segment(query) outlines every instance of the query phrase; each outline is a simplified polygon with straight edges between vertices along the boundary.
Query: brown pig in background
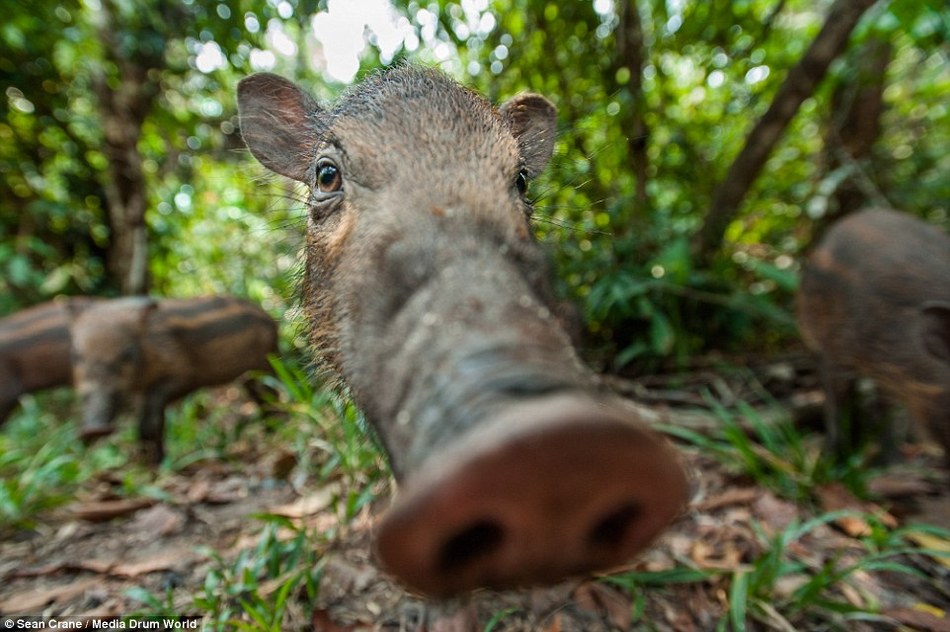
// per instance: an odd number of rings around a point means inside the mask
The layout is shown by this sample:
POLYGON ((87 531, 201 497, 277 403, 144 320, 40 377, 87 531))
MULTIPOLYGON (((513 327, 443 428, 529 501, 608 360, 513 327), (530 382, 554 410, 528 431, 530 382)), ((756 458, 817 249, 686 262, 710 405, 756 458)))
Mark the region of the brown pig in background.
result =
POLYGON ((801 333, 808 346, 820 355, 821 369, 827 395, 826 416, 829 448, 840 457, 851 447, 839 423, 842 399, 854 374, 868 376, 906 406, 912 418, 941 443, 950 466, 950 238, 935 227, 910 215, 891 210, 877 209, 851 214, 832 226, 807 259, 798 296, 797 315, 801 333))
POLYGON ((82 435, 87 438, 112 432, 115 416, 126 406, 134 406, 139 416, 139 434, 147 455, 157 463, 164 457, 164 410, 167 404, 199 388, 226 383, 249 371, 269 369, 268 355, 277 351, 277 330, 273 319, 259 307, 247 301, 229 297, 212 297, 158 300, 145 297, 128 297, 92 303, 72 303, 70 323, 74 384, 82 405, 82 435))

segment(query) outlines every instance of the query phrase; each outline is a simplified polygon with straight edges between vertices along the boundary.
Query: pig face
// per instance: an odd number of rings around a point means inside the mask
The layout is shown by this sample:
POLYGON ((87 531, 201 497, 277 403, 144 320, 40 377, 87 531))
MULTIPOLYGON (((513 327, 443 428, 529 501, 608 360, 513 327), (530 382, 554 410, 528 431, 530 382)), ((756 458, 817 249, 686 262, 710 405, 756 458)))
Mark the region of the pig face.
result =
POLYGON ((546 266, 531 242, 529 226, 530 207, 524 196, 528 179, 540 172, 552 154, 556 119, 554 107, 543 97, 528 94, 513 99, 496 111, 487 102, 433 71, 399 69, 371 78, 347 94, 336 108, 326 112, 294 84, 274 75, 256 75, 242 81, 238 89, 243 133, 251 151, 266 167, 307 184, 310 190, 308 230, 307 303, 315 347, 339 370, 343 354, 362 341, 385 339, 392 314, 409 301, 415 291, 465 253, 472 241, 488 239, 489 247, 512 253, 537 288, 546 266))
POLYGON ((74 387, 80 400, 83 413, 82 435, 86 440, 111 432, 115 417, 130 404, 129 397, 135 390, 136 381, 141 377, 143 340, 149 314, 155 306, 149 299, 123 299, 88 310, 76 305, 70 308, 71 349, 74 387))

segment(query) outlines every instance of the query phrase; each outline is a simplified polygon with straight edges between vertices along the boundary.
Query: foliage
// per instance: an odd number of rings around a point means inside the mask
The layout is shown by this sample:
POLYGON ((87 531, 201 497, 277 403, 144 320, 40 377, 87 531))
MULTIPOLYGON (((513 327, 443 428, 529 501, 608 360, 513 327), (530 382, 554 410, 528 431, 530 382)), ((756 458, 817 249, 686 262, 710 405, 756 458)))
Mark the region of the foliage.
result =
POLYGON ((856 455, 843 464, 837 465, 823 456, 815 435, 809 436, 795 426, 785 412, 776 404, 770 408, 776 415, 774 419, 766 419, 762 413, 744 402, 739 402, 734 410, 728 409, 711 397, 707 397, 709 408, 721 424, 707 433, 701 433, 688 428, 663 424, 659 429, 696 447, 725 466, 748 477, 758 485, 771 490, 780 496, 798 502, 812 502, 815 489, 821 485, 835 481, 843 482, 856 494, 865 495, 867 477, 874 471, 866 465, 864 455, 856 455))
POLYGON ((75 491, 98 468, 115 463, 114 455, 102 453, 85 457, 77 444, 74 430, 70 424, 63 428, 56 421, 57 400, 62 400, 62 393, 50 393, 44 399, 50 406, 43 411, 34 397, 24 397, 21 411, 4 428, 4 432, 0 434, 0 534, 12 529, 31 528, 38 514, 69 501, 75 491))
MULTIPOLYGON (((749 2, 713 6, 707 3, 628 2, 642 19, 646 52, 642 104, 631 90, 631 70, 618 45, 618 2, 566 3, 524 0, 493 3, 497 25, 487 33, 479 32, 469 4, 441 0, 436 11, 437 39, 456 52, 428 56, 496 97, 528 89, 551 95, 559 108, 563 128, 554 165, 536 186, 538 229, 554 253, 563 293, 579 301, 594 341, 604 342, 616 355, 606 364, 615 368, 634 360, 641 371, 673 362, 680 365, 703 350, 769 349, 793 335, 788 301, 796 285, 797 260, 808 245, 813 221, 833 212, 827 203, 830 174, 825 171, 823 131, 833 115, 828 97, 836 83, 849 76, 849 59, 835 66, 832 78, 803 107, 729 230, 725 256, 708 269, 696 269, 685 243, 702 222, 713 188, 724 175, 743 138, 820 25, 823 15, 808 3, 779 3, 749 2), (637 184, 630 166, 633 139, 645 143, 649 163, 645 202, 636 198, 637 184), (638 109, 642 108, 646 137, 631 138, 638 109)), ((946 34, 947 8, 937 3, 920 1, 881 6, 861 23, 854 44, 874 36, 888 38, 896 48, 887 83, 885 120, 872 162, 858 166, 879 194, 873 198, 945 222, 950 112, 939 95, 949 81, 946 34)), ((424 32, 434 8, 410 2, 404 5, 424 32)))
POLYGON ((315 465, 321 480, 328 480, 331 476, 341 478, 348 491, 346 500, 347 516, 351 517, 364 505, 373 499, 373 486, 382 481, 387 470, 380 445, 369 440, 373 435, 362 414, 349 399, 327 390, 314 387, 312 378, 298 367, 275 358, 272 362, 277 379, 272 382, 275 388, 283 392, 282 404, 288 416, 306 421, 313 430, 305 445, 300 445, 300 435, 296 432, 300 458, 309 460, 317 458, 315 465))
MULTIPOLYGON (((701 224, 713 190, 749 129, 820 26, 823 14, 809 3, 729 2, 713 11, 708 3, 621 2, 606 0, 558 4, 542 0, 440 1, 427 3, 395 1, 395 36, 371 25, 360 58, 362 72, 402 58, 437 65, 498 101, 524 89, 545 93, 559 106, 562 131, 553 165, 534 186, 537 231, 553 253, 561 294, 578 302, 605 369, 632 365, 640 370, 687 363, 694 354, 711 349, 774 348, 794 335, 789 309, 799 257, 809 243, 813 222, 835 212, 833 194, 846 173, 828 169, 826 128, 834 114, 829 94, 848 77, 855 56, 840 59, 830 78, 802 108, 729 229, 723 256, 708 269, 697 268, 686 244, 701 224), (642 92, 637 92, 629 48, 621 40, 622 12, 637 11, 642 25, 642 92), (629 161, 639 142, 645 153, 647 182, 638 182, 629 161)), ((109 0, 120 54, 137 64, 161 54, 153 79, 159 88, 137 142, 147 186, 153 287, 158 294, 230 292, 261 300, 277 314, 291 307, 304 222, 295 190, 284 185, 261 186, 259 167, 243 162, 233 103, 235 79, 259 67, 270 68, 311 84, 320 99, 337 93, 340 81, 327 72, 329 42, 317 41, 311 16, 329 8, 315 0, 225 4, 203 0, 166 7, 156 1, 132 6, 109 0)), ((0 196, 7 201, 0 214, 0 314, 59 293, 109 294, 118 288, 108 269, 111 228, 106 208, 109 182, 97 81, 118 90, 121 73, 100 34, 100 5, 75 1, 40 7, 17 1, 1 34, 0 79, 6 98, 0 102, 0 196)), ((931 0, 883 4, 861 21, 853 47, 870 38, 884 38, 894 47, 885 90, 886 111, 872 158, 847 168, 860 173, 869 197, 945 223, 950 115, 943 98, 950 83, 946 54, 947 8, 931 0)))
MULTIPOLYGON (((787 630, 802 629, 849 630, 851 621, 880 619, 873 607, 859 607, 845 598, 848 590, 859 592, 861 575, 879 572, 920 576, 920 572, 909 560, 909 556, 919 554, 945 558, 946 553, 910 547, 906 544, 907 536, 920 527, 887 529, 874 516, 840 511, 820 514, 803 522, 795 521, 771 536, 761 527, 756 530, 759 548, 754 557, 731 569, 678 566, 664 570, 627 572, 603 578, 603 582, 622 588, 634 597, 633 622, 643 621, 647 589, 661 590, 683 584, 702 584, 723 585, 723 595, 729 595, 715 629, 740 631, 756 629, 757 622, 769 629, 787 630), (807 540, 831 523, 844 518, 855 518, 867 521, 872 531, 856 543, 861 552, 815 560, 794 551, 808 551, 807 540), (805 543, 805 547, 796 549, 797 543, 805 543)), ((932 531, 944 537, 950 535, 946 530, 928 527, 932 531)))
MULTIPOLYGON (((106 0, 114 20, 110 33, 129 65, 137 63, 161 89, 142 127, 137 147, 148 190, 148 222, 153 236, 151 267, 159 291, 168 294, 226 291, 265 299, 281 308, 293 293, 287 273, 300 245, 294 232, 282 229, 295 223, 285 211, 271 212, 274 195, 260 192, 260 184, 235 168, 242 155, 235 151, 240 142, 233 119, 233 85, 236 76, 250 72, 249 59, 261 44, 268 20, 279 19, 276 5, 244 3, 116 3, 106 0), (160 70, 148 70, 143 58, 160 57, 160 70), (209 57, 224 64, 204 68, 201 60, 209 57), (258 245, 247 248, 248 231, 258 245)), ((104 88, 120 93, 122 86, 121 70, 100 39, 103 8, 96 3, 65 2, 40 8, 21 1, 12 6, 13 17, 0 32, 4 46, 0 58, 0 84, 6 96, 0 103, 0 173, 0 197, 5 200, 0 216, 0 314, 59 293, 114 294, 117 283, 108 277, 107 259, 112 229, 106 209, 111 185, 104 145, 105 125, 100 108, 104 88)))
POLYGON ((316 595, 322 569, 312 535, 285 519, 270 517, 255 548, 242 551, 234 561, 226 562, 215 551, 207 550, 207 554, 214 562, 214 566, 205 578, 203 594, 195 596, 194 607, 208 614, 214 629, 281 630, 283 614, 291 592, 301 586, 308 600, 312 601, 316 595), (278 580, 277 586, 268 586, 266 593, 261 589, 266 579, 278 580), (279 529, 289 530, 294 537, 280 536, 279 529))
POLYGON ((13 528, 31 527, 35 515, 68 500, 85 476, 86 472, 76 451, 71 448, 74 440, 69 433, 59 433, 59 437, 50 437, 48 432, 42 434, 44 439, 35 447, 28 441, 16 441, 21 435, 21 428, 26 427, 25 436, 35 435, 41 423, 38 412, 34 409, 21 416, 21 420, 10 429, 8 437, 0 435, 3 448, 0 452, 0 515, 0 532, 13 528))

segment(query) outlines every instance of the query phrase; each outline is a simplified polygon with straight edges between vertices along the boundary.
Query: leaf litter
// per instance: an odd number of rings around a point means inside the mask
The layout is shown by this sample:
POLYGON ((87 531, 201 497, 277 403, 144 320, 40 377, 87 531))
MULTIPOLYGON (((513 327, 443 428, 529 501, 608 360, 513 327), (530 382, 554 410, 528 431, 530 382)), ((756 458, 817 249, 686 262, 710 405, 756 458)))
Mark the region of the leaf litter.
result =
MULTIPOLYGON (((296 589, 281 629, 323 632, 386 631, 607 632, 642 630, 684 632, 716 629, 734 606, 736 577, 756 575, 770 543, 829 510, 840 517, 816 523, 783 543, 783 564, 792 565, 775 576, 749 630, 821 629, 950 631, 950 542, 927 527, 905 531, 906 547, 897 560, 916 572, 899 572, 885 564, 861 568, 869 550, 861 541, 880 523, 888 529, 921 523, 949 527, 950 488, 936 479, 887 470, 869 484, 876 502, 860 500, 838 484, 816 490, 817 506, 790 502, 696 449, 683 446, 687 466, 694 474, 693 500, 670 529, 640 558, 609 575, 571 580, 553 586, 502 592, 482 591, 447 601, 432 601, 407 592, 374 564, 371 549, 373 527, 386 508, 387 490, 350 520, 343 520, 336 500, 344 490, 338 480, 321 487, 298 489, 285 481, 296 460, 281 447, 262 446, 258 455, 243 444, 239 460, 203 460, 180 472, 158 476, 159 497, 113 499, 108 484, 82 491, 73 505, 43 514, 36 528, 0 539, 0 614, 92 615, 106 619, 143 609, 136 591, 168 595, 180 614, 202 614, 192 600, 201 590, 215 556, 230 562, 254 549, 264 526, 255 516, 267 513, 328 535, 318 542, 321 571, 317 596, 312 602, 296 589), (816 622, 795 609, 795 598, 808 590, 815 573, 855 566, 855 570, 829 588, 828 599, 878 614, 872 618, 816 622)), ((257 594, 273 597, 287 577, 261 580, 257 594)), ((796 391, 797 401, 815 402, 796 391)), ((279 537, 291 538, 295 532, 284 530, 279 537)))

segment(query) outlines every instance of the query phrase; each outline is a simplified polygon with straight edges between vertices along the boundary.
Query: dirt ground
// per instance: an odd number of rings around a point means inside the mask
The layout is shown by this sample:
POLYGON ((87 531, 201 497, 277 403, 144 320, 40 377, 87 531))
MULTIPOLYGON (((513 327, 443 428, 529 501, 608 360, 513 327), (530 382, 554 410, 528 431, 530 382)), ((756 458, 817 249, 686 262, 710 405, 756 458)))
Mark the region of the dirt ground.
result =
MULTIPOLYGON (((323 570, 316 602, 309 603, 300 589, 291 596, 283 629, 328 632, 375 630, 444 632, 486 630, 563 632, 582 631, 668 630, 678 632, 713 630, 728 610, 730 580, 736 570, 751 570, 766 551, 764 541, 822 511, 850 508, 877 513, 882 523, 893 526, 924 522, 950 528, 950 490, 937 466, 937 456, 926 451, 910 454, 910 464, 889 471, 872 483, 876 504, 856 500, 842 486, 830 485, 816 492, 822 507, 809 509, 782 499, 744 477, 733 474, 716 461, 688 446, 683 450, 693 481, 692 502, 680 517, 650 550, 619 572, 691 568, 723 572, 705 580, 629 589, 622 582, 589 577, 554 586, 501 593, 483 591, 458 600, 435 602, 407 593, 372 563, 372 528, 387 506, 387 492, 346 524, 329 502, 333 489, 298 489, 273 473, 281 458, 272 454, 245 455, 240 462, 203 461, 155 480, 159 493, 132 499, 118 497, 119 476, 107 474, 85 486, 72 503, 43 515, 36 529, 5 536, 0 543, 0 615, 91 615, 104 620, 144 610, 133 589, 143 588, 182 615, 198 613, 193 601, 214 564, 228 563, 257 544, 264 524, 253 516, 263 512, 285 516, 295 524, 335 534, 319 550, 323 570)), ((860 571, 834 589, 834 598, 858 608, 878 607, 884 616, 874 621, 851 621, 847 629, 950 631, 950 561, 909 552, 899 560, 918 570, 918 574, 860 571)), ((795 621, 808 621, 807 614, 781 612, 778 605, 823 566, 855 563, 868 553, 857 539, 868 525, 856 517, 820 525, 787 544, 787 555, 801 564, 802 571, 783 576, 774 587, 775 612, 749 629, 830 629, 826 626, 796 627, 795 621)), ((670 401, 690 398, 696 384, 680 381, 675 388, 658 389, 656 381, 625 385, 649 403, 661 422, 677 414, 670 401)), ((950 544, 911 533, 909 545, 932 548, 950 544)), ((264 596, 280 584, 257 589, 264 596)))

